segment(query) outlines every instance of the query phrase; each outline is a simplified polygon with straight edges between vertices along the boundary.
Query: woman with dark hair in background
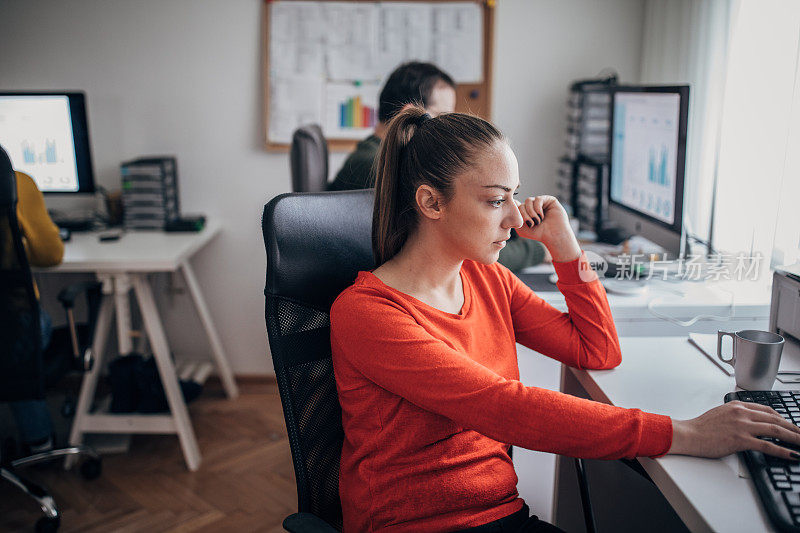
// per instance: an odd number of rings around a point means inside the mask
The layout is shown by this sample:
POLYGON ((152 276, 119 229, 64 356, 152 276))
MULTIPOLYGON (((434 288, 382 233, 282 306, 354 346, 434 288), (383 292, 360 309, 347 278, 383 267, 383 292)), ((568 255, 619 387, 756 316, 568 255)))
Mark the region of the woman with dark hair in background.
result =
MULTIPOLYGON (((422 62, 408 62, 397 67, 389 76, 380 93, 378 105, 378 122, 372 135, 358 143, 355 150, 349 155, 338 172, 334 180, 327 184, 328 191, 362 189, 374 187, 374 166, 381 140, 384 138, 389 121, 407 105, 413 103, 422 106, 428 114, 434 117, 444 113, 454 112, 456 105, 456 85, 453 79, 445 72, 432 63, 422 62)), ((538 264, 549 259, 545 248, 537 241, 518 238, 513 232, 512 237, 501 252, 499 261, 513 271, 538 264)))
POLYGON ((532 515, 516 491, 517 478, 508 451, 510 445, 575 457, 607 459, 660 456, 669 453, 718 458, 743 449, 756 449, 788 459, 794 452, 756 437, 767 434, 800 445, 800 430, 766 407, 733 401, 686 421, 595 402, 544 389, 524 386, 519 380, 515 342, 576 368, 609 369, 621 363, 620 347, 605 292, 578 245, 563 207, 551 196, 530 197, 518 204, 512 197, 519 185, 517 161, 508 143, 494 126, 476 117, 453 113, 431 118, 422 108, 412 107, 401 112, 390 122, 379 154, 372 239, 377 268, 371 272, 360 272, 354 284, 339 295, 331 310, 331 345, 345 437, 341 456, 340 487, 345 531, 561 531, 532 515), (496 260, 513 227, 524 238, 541 241, 551 253, 568 311, 556 311, 496 260))

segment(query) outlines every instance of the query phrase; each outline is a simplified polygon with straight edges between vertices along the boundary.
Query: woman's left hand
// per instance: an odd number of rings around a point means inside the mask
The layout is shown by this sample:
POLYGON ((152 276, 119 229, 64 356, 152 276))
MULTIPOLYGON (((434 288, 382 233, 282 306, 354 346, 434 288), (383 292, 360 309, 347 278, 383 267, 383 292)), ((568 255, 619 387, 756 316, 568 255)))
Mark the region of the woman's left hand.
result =
POLYGON ((580 256, 580 248, 570 226, 568 216, 564 208, 555 197, 546 195, 525 198, 523 203, 517 202, 518 208, 523 219, 523 226, 516 231, 520 236, 542 242, 550 252, 555 262, 570 261, 580 256))

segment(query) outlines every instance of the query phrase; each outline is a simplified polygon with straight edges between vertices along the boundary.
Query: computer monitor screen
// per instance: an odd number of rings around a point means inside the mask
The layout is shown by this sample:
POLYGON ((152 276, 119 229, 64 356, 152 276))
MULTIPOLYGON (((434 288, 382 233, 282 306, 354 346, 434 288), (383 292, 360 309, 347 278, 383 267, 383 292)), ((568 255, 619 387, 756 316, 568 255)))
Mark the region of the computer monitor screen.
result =
POLYGON ((83 93, 73 92, 0 92, 0 143, 7 151, 15 169, 31 176, 41 191, 48 193, 63 193, 94 192, 94 183, 86 117, 85 97, 83 93))
POLYGON ((632 233, 640 235, 674 253, 679 254, 682 225, 684 182, 689 86, 654 87, 619 87, 612 89, 612 115, 610 140, 609 221, 632 233))

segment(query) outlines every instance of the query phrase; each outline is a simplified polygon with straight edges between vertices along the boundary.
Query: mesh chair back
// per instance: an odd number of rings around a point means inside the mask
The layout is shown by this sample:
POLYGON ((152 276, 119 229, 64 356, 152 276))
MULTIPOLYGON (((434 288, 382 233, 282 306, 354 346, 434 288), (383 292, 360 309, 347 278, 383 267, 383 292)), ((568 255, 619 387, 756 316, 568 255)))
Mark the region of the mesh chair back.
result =
POLYGON ((290 154, 290 159, 292 182, 292 191, 297 192, 320 192, 325 190, 328 177, 328 148, 326 140, 319 125, 310 124, 298 128, 293 135, 290 154))
POLYGON ((329 310, 333 301, 340 292, 354 281, 358 271, 371 269, 374 265, 371 248, 371 226, 373 195, 371 190, 326 193, 295 193, 278 196, 264 207, 262 227, 267 253, 266 307, 265 312, 269 343, 277 379, 290 442, 298 490, 298 511, 313 513, 340 530, 342 526, 342 515, 338 487, 340 455, 344 436, 331 359, 329 310))
POLYGON ((44 397, 42 373, 41 341, 38 302, 35 295, 32 276, 23 244, 22 237, 16 213, 16 179, 8 154, 0 146, 0 401, 35 399, 44 397))

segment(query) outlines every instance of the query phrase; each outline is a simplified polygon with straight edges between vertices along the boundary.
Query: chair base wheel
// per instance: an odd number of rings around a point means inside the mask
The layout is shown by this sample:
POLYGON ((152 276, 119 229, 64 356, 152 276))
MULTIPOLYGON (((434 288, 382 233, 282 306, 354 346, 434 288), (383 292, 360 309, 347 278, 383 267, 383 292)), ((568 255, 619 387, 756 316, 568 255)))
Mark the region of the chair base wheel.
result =
POLYGON ((95 479, 99 477, 102 471, 102 463, 100 459, 94 458, 88 458, 81 464, 80 468, 80 472, 82 476, 85 480, 91 480, 95 479))
POLYGON ((36 533, 55 533, 58 529, 60 525, 60 517, 41 517, 36 523, 35 529, 36 533))

